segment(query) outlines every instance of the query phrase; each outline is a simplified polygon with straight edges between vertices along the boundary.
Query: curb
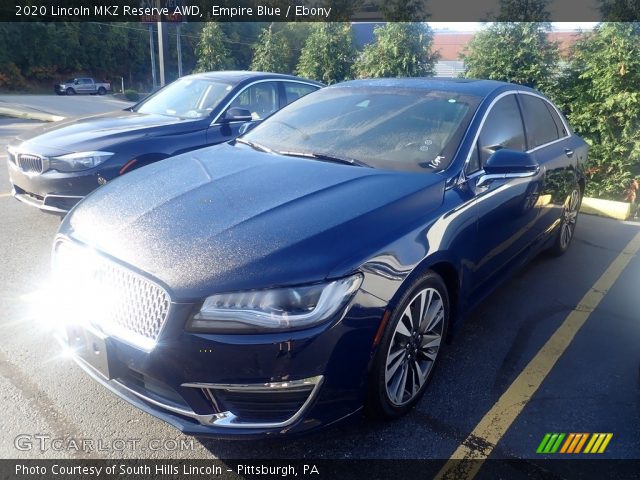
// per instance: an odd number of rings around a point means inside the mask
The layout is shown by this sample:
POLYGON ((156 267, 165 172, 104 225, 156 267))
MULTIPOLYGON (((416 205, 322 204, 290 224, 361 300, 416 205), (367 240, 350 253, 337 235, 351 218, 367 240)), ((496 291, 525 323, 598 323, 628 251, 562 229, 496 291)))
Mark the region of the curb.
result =
POLYGON ((49 122, 53 122, 62 120, 66 118, 66 117, 61 116, 48 113, 24 109, 20 109, 19 107, 12 106, 10 107, 0 106, 0 116, 5 116, 17 118, 29 119, 42 121, 49 122))
POLYGON ((596 215, 621 220, 626 220, 630 218, 632 213, 632 206, 630 203, 585 197, 583 198, 580 211, 583 213, 596 215))

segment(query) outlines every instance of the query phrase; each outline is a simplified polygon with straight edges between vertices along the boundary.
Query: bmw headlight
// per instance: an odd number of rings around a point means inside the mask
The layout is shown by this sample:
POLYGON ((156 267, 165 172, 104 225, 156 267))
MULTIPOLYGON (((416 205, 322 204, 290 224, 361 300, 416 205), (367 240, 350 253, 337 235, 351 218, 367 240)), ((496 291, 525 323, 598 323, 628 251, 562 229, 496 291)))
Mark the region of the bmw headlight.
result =
POLYGON ((97 166, 105 161, 115 154, 114 153, 101 151, 91 151, 87 152, 79 152, 50 158, 50 168, 62 172, 68 172, 86 170, 97 166))
POLYGON ((199 311, 189 322, 187 329, 193 331, 226 332, 276 331, 295 330, 313 326, 329 319, 335 314, 345 308, 362 282, 362 274, 358 274, 326 283, 295 287, 217 294, 207 298, 199 311))

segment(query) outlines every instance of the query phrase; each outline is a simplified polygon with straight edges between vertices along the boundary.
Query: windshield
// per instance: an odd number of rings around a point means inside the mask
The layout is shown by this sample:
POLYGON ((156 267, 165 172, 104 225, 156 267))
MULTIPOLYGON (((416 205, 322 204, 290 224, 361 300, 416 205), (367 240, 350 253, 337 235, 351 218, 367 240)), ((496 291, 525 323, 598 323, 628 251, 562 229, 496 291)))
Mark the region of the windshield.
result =
POLYGON ((158 114, 186 118, 202 118, 208 116, 217 105, 232 89, 231 85, 207 79, 195 79, 185 78, 177 80, 142 102, 134 111, 150 114, 158 114))
POLYGON ((247 141, 263 146, 276 152, 295 152, 350 159, 377 168, 407 171, 437 171, 445 169, 449 165, 461 139, 481 98, 474 96, 442 91, 377 87, 354 88, 350 87, 331 87, 308 95, 279 111, 243 137, 247 141))

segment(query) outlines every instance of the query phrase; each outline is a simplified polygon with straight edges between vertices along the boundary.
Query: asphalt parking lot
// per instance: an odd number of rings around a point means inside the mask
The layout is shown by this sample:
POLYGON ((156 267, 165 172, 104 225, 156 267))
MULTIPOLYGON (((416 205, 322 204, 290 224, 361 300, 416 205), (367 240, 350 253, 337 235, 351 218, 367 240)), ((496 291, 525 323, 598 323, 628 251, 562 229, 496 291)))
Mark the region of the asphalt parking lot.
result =
POLYGON ((487 432, 490 438, 489 458, 540 458, 536 451, 546 432, 613 433, 611 440, 599 458, 640 458, 640 255, 636 250, 640 224, 581 215, 573 245, 565 256, 555 259, 543 254, 495 292, 469 316, 450 346, 445 350, 426 396, 411 414, 392 423, 366 420, 335 426, 310 437, 247 443, 210 440, 187 442, 184 450, 171 448, 173 443, 152 450, 143 441, 139 448, 82 453, 66 450, 17 449, 15 437, 42 434, 51 438, 90 438, 108 445, 117 439, 185 440, 178 431, 132 407, 90 380, 71 360, 63 358, 46 330, 46 312, 38 311, 38 293, 47 280, 51 242, 60 220, 11 199, 4 148, 8 139, 20 131, 37 127, 37 122, 0 118, 0 333, 0 407, 4 421, 0 422, 0 458, 312 458, 430 458, 447 459, 470 447, 470 434, 487 432), (559 328, 573 329, 565 350, 547 352, 548 373, 538 372, 530 398, 504 395, 518 385, 533 358, 537 361, 559 328), (491 412, 512 411, 518 411, 512 422, 482 427, 491 412), (514 398, 521 398, 514 404, 507 403, 514 398), (580 315, 584 323, 574 321, 580 315))

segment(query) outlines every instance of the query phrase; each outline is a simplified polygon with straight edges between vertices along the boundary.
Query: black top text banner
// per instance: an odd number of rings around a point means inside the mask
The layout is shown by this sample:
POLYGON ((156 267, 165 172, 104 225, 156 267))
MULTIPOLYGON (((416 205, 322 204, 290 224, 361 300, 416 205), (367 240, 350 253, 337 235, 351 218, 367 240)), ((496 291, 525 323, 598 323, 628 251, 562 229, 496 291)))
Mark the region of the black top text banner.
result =
POLYGON ((7 0, 0 7, 0 22, 16 22, 36 21, 40 22, 69 21, 130 22, 203 22, 207 21, 230 22, 302 22, 329 21, 333 22, 424 21, 453 22, 587 22, 610 21, 633 22, 640 21, 640 0, 395 0, 154 0, 95 0, 90 2, 85 0, 7 0))

